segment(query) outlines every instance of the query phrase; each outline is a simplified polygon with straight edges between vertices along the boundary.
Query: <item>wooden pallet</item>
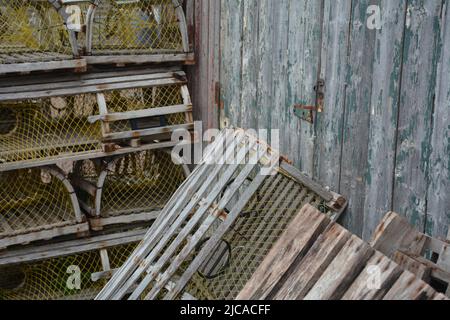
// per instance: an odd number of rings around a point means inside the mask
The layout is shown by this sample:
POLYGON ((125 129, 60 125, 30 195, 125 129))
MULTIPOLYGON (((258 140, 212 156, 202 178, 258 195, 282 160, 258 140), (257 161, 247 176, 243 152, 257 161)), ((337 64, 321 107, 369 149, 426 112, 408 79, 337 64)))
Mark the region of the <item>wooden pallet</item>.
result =
POLYGON ((283 300, 377 300, 381 299, 390 300, 423 300, 444 299, 444 297, 409 271, 404 270, 390 259, 337 224, 333 222, 310 205, 306 205, 291 224, 238 296, 238 300, 264 300, 268 299, 283 300))

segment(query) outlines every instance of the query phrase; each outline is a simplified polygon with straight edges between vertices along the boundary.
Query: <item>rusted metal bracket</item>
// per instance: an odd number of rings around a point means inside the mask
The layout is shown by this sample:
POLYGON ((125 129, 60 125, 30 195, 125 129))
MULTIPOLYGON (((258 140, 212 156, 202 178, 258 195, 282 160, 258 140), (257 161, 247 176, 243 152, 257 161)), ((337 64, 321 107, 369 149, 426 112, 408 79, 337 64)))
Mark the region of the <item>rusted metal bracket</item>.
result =
POLYGON ((314 112, 321 113, 324 111, 324 96, 325 82, 323 79, 319 79, 314 87, 314 91, 316 92, 316 105, 312 106, 311 105, 297 104, 293 105, 294 114, 303 120, 313 124, 315 119, 314 112))

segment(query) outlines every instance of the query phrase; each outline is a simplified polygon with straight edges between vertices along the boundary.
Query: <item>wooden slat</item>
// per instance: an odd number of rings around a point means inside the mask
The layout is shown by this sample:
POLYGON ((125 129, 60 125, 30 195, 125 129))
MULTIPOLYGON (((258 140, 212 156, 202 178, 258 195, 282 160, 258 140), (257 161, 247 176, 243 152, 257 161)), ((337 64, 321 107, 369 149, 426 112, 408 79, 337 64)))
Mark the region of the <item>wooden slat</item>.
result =
POLYGON ((31 232, 27 234, 17 235, 0 239, 0 250, 7 248, 12 246, 25 244, 36 241, 43 240, 47 240, 66 235, 81 234, 81 233, 89 231, 89 227, 88 223, 79 223, 74 225, 58 227, 53 228, 50 230, 46 230, 34 232, 31 232))
POLYGON ((298 265, 295 264, 291 266, 285 281, 280 289, 274 296, 274 300, 299 300, 303 299, 323 273, 331 262, 340 251, 346 242, 350 239, 351 235, 349 232, 337 224, 333 224, 317 241, 305 257, 298 265))
POLYGON ((84 57, 87 63, 91 65, 96 64, 133 64, 156 63, 168 63, 166 62, 175 63, 183 63, 190 64, 194 63, 195 59, 193 53, 170 54, 145 54, 140 55, 133 54, 119 55, 106 55, 88 56, 84 57))
POLYGON ((368 262, 364 269, 344 295, 342 300, 381 300, 387 292, 398 278, 403 271, 398 265, 377 251, 372 258, 368 262))
MULTIPOLYGON (((175 84, 185 84, 186 80, 182 79, 170 78, 130 81, 125 78, 123 83, 118 79, 111 81, 111 79, 107 80, 104 84, 99 83, 100 81, 92 81, 88 80, 90 84, 83 86, 75 85, 74 87, 58 88, 47 88, 43 90, 20 92, 22 93, 13 92, 5 93, 0 95, 0 101, 9 101, 29 99, 47 98, 54 96, 63 96, 80 94, 91 93, 95 93, 123 89, 131 89, 142 88, 175 84)), ((10 90, 14 90, 14 88, 10 88, 10 90)))
POLYGON ((374 253, 373 249, 372 249, 360 239, 355 236, 352 236, 321 276, 305 297, 305 300, 340 300, 356 278, 364 268, 367 262, 374 253))
POLYGON ((138 110, 131 111, 118 113, 109 113, 104 115, 92 116, 88 117, 88 121, 91 123, 95 123, 97 121, 102 121, 111 122, 123 120, 137 119, 141 118, 150 117, 154 117, 164 115, 168 115, 187 112, 192 113, 192 105, 175 105, 171 106, 157 108, 138 110))
POLYGON ((354 233, 362 236, 364 223, 364 206, 367 165, 369 132, 368 127, 370 116, 373 68, 373 60, 376 53, 376 32, 368 28, 367 23, 368 18, 367 9, 374 2, 371 0, 353 1, 351 16, 350 43, 347 66, 347 87, 345 91, 345 111, 343 119, 342 151, 339 192, 346 195, 350 199, 351 203, 343 217, 342 223, 354 233))
POLYGON ((433 298, 436 292, 428 285, 424 282, 416 278, 412 273, 405 271, 399 278, 385 296, 382 300, 429 300, 433 298))
POLYGON ((433 298, 433 300, 441 300, 441 301, 445 300, 449 300, 449 298, 443 294, 441 293, 437 293, 433 298))
POLYGON ((430 165, 427 208, 427 217, 426 230, 427 234, 437 237, 446 238, 450 221, 450 217, 447 212, 450 212, 450 179, 450 153, 448 147, 450 139, 450 113, 449 109, 450 103, 450 3, 447 1, 442 11, 442 18, 441 39, 443 45, 442 50, 441 58, 438 64, 435 104, 431 142, 432 149, 430 156, 429 165, 430 165))
POLYGON ((108 133, 103 135, 104 140, 116 140, 136 138, 156 135, 164 133, 170 133, 174 132, 178 130, 190 130, 194 129, 194 124, 183 124, 179 125, 175 125, 148 129, 136 130, 124 132, 108 133))
POLYGON ((416 230, 409 223, 406 219, 393 212, 389 212, 385 217, 375 231, 370 244, 372 247, 391 258, 396 251, 400 250, 415 254, 421 255, 423 252, 427 241, 427 237, 416 230))
POLYGON ((393 211, 399 212, 423 232, 426 224, 428 186, 430 174, 430 161, 432 127, 435 104, 434 92, 436 87, 437 63, 441 54, 440 36, 441 32, 441 14, 444 3, 440 0, 410 0, 408 4, 407 28, 405 30, 405 44, 400 99, 400 107, 397 140, 397 147, 394 194, 393 203, 393 211))
POLYGON ((442 268, 438 265, 432 262, 421 256, 403 252, 397 252, 395 255, 395 261, 406 270, 412 273, 429 284, 432 278, 440 281, 444 283, 450 284, 450 273, 442 268))
MULTIPOLYGON (((243 128, 248 129, 257 129, 257 114, 258 110, 257 97, 258 93, 257 91, 258 59, 257 51, 259 18, 258 4, 259 0, 243 0, 243 11, 242 15, 243 19, 242 50, 242 82, 246 85, 243 85, 240 94, 240 102, 241 108, 239 116, 241 120, 239 125, 243 128)), ((232 124, 237 124, 240 119, 230 119, 232 124)))
POLYGON ((409 256, 409 255, 398 250, 393 257, 393 261, 400 265, 403 269, 408 271, 414 274, 417 278, 422 280, 428 283, 430 281, 431 273, 431 268, 425 264, 423 264, 409 256))
POLYGON ((230 125, 239 126, 240 107, 241 103, 240 95, 240 91, 242 87, 242 79, 241 75, 242 65, 241 55, 242 37, 242 5, 245 0, 235 0, 233 1, 221 1, 221 39, 220 44, 221 48, 220 81, 221 90, 220 94, 221 102, 225 107, 221 109, 220 122, 220 126, 230 125))
POLYGON ((250 281, 246 285, 237 298, 239 300, 262 300, 268 297, 271 292, 281 279, 294 261, 305 255, 319 236, 330 222, 328 218, 310 205, 304 206, 284 233, 274 246, 264 261, 255 273, 250 281))
POLYGON ((43 62, 28 62, 24 63, 4 64, 0 64, 0 74, 15 73, 29 72, 38 71, 45 71, 61 69, 81 69, 86 68, 87 64, 85 59, 74 59, 72 60, 59 61, 43 62))

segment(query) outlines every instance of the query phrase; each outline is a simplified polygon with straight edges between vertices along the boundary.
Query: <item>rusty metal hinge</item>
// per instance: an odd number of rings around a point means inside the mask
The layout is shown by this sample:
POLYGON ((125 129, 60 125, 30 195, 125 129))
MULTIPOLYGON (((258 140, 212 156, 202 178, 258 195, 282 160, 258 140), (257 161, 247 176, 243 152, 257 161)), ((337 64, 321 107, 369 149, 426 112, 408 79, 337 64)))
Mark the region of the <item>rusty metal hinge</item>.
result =
POLYGON ((295 104, 294 107, 294 114, 303 120, 308 121, 306 122, 314 123, 315 118, 314 115, 315 112, 320 113, 324 112, 324 101, 325 93, 324 95, 325 86, 325 82, 323 79, 319 79, 314 87, 314 91, 316 92, 316 105, 312 106, 313 105, 295 104))

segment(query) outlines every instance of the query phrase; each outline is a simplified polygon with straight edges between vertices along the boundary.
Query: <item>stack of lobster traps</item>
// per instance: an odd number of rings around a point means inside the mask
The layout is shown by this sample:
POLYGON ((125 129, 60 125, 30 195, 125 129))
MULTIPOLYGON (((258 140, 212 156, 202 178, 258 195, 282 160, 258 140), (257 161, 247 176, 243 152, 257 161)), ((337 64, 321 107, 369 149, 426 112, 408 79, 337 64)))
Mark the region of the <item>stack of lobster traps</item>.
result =
POLYGON ((123 264, 170 199, 191 172, 171 150, 179 141, 172 140, 172 134, 180 130, 190 132, 194 127, 191 101, 183 66, 194 55, 190 51, 185 14, 186 1, 170 0, 0 0, 0 299, 91 299, 96 296, 114 270, 123 264), (139 69, 129 65, 140 63, 139 69))

